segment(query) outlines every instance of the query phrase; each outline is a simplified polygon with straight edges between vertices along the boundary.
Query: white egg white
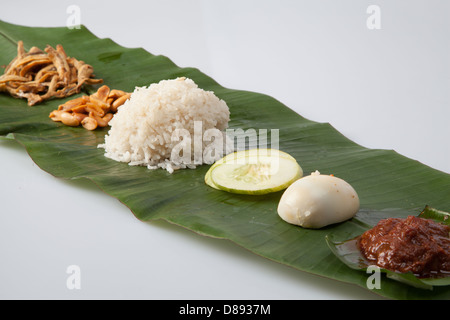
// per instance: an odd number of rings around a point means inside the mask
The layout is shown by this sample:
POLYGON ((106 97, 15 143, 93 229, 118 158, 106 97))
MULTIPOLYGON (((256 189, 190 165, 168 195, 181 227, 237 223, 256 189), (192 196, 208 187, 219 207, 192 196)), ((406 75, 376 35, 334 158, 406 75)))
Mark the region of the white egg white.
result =
POLYGON ((359 198, 354 188, 344 180, 331 175, 323 175, 316 171, 310 175, 302 178, 290 185, 283 194, 278 205, 278 213, 281 218, 289 223, 301 226, 305 228, 321 228, 328 225, 342 222, 351 218, 358 212, 360 205, 359 198))

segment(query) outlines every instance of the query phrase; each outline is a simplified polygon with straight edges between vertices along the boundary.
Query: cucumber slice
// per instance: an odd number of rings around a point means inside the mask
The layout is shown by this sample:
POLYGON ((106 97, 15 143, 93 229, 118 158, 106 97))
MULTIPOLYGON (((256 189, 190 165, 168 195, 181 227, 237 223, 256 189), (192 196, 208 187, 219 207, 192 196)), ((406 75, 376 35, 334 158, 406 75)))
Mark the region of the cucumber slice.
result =
MULTIPOLYGON (((205 176, 205 183, 211 187, 215 189, 220 190, 220 189, 213 181, 211 177, 211 173, 214 168, 223 163, 233 161, 238 161, 242 162, 243 159, 251 157, 256 157, 260 155, 271 156, 277 156, 284 157, 290 159, 295 162, 297 161, 292 156, 285 152, 281 151, 277 149, 272 149, 263 148, 259 149, 252 149, 235 152, 227 155, 217 161, 212 165, 208 171, 205 176)), ((301 172, 300 177, 302 176, 303 172, 301 172)))
POLYGON ((205 183, 211 187, 215 189, 220 190, 220 189, 213 181, 211 177, 211 172, 212 166, 207 172, 205 176, 205 183))
POLYGON ((234 193, 245 194, 252 194, 257 195, 280 191, 286 188, 303 175, 302 169, 295 159, 287 153, 274 149, 253 149, 233 153, 226 156, 215 163, 208 171, 205 176, 205 183, 214 188, 234 193))

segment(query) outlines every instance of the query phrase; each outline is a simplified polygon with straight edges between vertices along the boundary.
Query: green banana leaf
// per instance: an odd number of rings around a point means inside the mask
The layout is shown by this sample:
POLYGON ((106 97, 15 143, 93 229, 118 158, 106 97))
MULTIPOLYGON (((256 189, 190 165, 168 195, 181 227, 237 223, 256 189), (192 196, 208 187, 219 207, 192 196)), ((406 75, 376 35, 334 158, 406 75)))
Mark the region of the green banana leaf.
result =
MULTIPOLYGON (((306 175, 316 170, 343 178, 356 189, 360 197, 361 209, 354 219, 318 230, 310 230, 288 224, 280 219, 276 211, 281 192, 260 196, 251 196, 232 194, 210 188, 204 182, 204 176, 210 166, 205 165, 193 170, 180 170, 172 174, 162 170, 149 170, 144 167, 133 167, 106 158, 96 145, 103 143, 107 128, 92 132, 79 127, 73 128, 51 121, 47 116, 63 101, 51 100, 30 108, 25 100, 15 99, 5 94, 0 94, 0 135, 4 138, 14 139, 25 147, 30 156, 39 167, 52 175, 65 179, 89 179, 105 192, 121 201, 141 221, 162 219, 205 236, 227 239, 259 255, 297 269, 366 288, 367 275, 345 265, 328 248, 325 237, 331 234, 341 239, 349 239, 360 234, 380 219, 393 216, 402 217, 419 212, 426 205, 445 211, 450 211, 450 175, 431 168, 389 150, 371 150, 356 144, 345 137, 328 124, 314 122, 302 117, 275 99, 263 94, 225 88, 195 68, 180 68, 166 57, 153 55, 140 48, 123 48, 109 39, 99 39, 85 28, 70 30, 66 28, 33 28, 14 25, 0 21, 0 65, 7 65, 16 55, 17 41, 23 40, 26 48, 62 44, 67 54, 92 65, 98 78, 104 79, 104 83, 113 88, 131 91, 137 86, 147 86, 152 83, 183 76, 193 79, 202 89, 214 91, 216 95, 227 102, 231 112, 230 128, 279 129, 279 148, 295 157, 302 167, 306 175)), ((394 299, 450 299, 450 286, 442 286, 427 290, 412 287, 384 277, 380 289, 372 289, 375 294, 394 299)), ((86 93, 95 92, 97 87, 87 87, 86 93)))

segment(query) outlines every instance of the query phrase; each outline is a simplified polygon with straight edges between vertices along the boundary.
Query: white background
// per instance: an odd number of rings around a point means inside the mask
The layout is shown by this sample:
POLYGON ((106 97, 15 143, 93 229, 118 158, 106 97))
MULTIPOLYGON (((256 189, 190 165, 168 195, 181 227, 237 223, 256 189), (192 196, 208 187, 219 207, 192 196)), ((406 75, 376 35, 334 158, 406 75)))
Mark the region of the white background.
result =
MULTIPOLYGON (((99 37, 109 37, 124 47, 142 47, 154 54, 167 55, 180 67, 196 67, 226 87, 260 92, 273 96, 305 117, 320 122, 328 122, 349 138, 365 147, 391 149, 439 170, 450 173, 449 121, 450 117, 450 1, 405 1, 322 1, 177 0, 153 1, 26 1, 2 1, 0 20, 30 26, 65 26, 69 16, 67 9, 71 4, 80 7, 81 22, 99 37), (381 8, 381 30, 367 29, 367 7, 374 4, 381 8)), ((297 271, 254 255, 226 241, 206 238, 163 222, 144 223, 137 220, 126 207, 86 182, 68 182, 57 179, 39 169, 18 144, 12 141, 0 141, 0 299, 21 299, 375 299, 379 297, 361 288, 297 271), (81 290, 68 290, 66 267, 77 264, 81 269, 81 290)))

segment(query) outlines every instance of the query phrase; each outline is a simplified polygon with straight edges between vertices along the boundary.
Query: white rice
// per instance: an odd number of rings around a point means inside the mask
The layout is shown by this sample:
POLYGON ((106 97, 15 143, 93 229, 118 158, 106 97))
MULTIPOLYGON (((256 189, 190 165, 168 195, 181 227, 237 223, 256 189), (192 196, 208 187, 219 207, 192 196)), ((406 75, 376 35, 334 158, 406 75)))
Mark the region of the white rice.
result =
POLYGON ((111 127, 105 138, 105 143, 98 146, 105 149, 105 156, 114 160, 127 163, 131 165, 144 165, 151 169, 162 168, 168 170, 171 174, 175 169, 188 168, 195 168, 198 164, 213 163, 231 150, 224 148, 223 140, 228 143, 227 139, 210 139, 214 141, 203 141, 203 134, 208 130, 214 129, 222 134, 228 126, 230 114, 227 104, 212 92, 201 89, 190 79, 182 77, 172 80, 164 80, 156 84, 152 84, 148 87, 137 87, 128 101, 123 104, 110 122, 111 127), (201 124, 201 152, 200 159, 194 151, 194 144, 198 151, 198 138, 194 138, 194 124, 196 124, 196 133, 200 133, 197 125, 201 124), (185 151, 179 152, 174 150, 187 150, 190 146, 192 151, 190 158, 188 153, 184 156, 185 151), (181 138, 177 129, 184 130, 185 135, 181 138), (216 152, 208 152, 214 149, 216 152))

